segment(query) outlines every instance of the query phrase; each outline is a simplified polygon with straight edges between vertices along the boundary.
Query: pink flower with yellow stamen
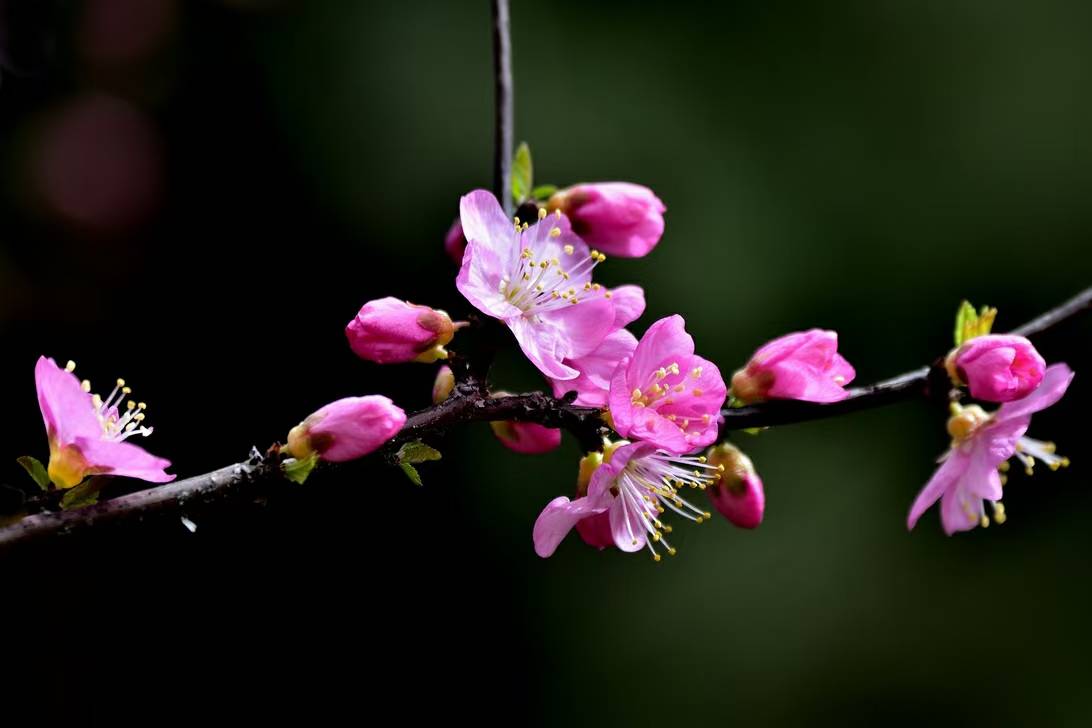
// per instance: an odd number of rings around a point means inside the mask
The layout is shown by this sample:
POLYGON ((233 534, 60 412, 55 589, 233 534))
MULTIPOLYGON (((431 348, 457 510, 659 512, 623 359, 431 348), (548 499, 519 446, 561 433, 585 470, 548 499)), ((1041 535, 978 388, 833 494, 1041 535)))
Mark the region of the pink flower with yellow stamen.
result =
POLYGON ((495 197, 485 190, 476 190, 461 198, 461 223, 468 243, 455 284, 472 305, 508 326, 526 356, 548 378, 565 380, 577 378, 579 371, 563 362, 592 352, 613 329, 615 314, 610 291, 591 281, 592 269, 606 257, 590 249, 571 229, 567 218, 559 212, 551 216, 541 209, 538 220, 526 222, 507 219, 495 197))
POLYGON ((652 442, 658 447, 676 454, 685 454, 710 444, 717 439, 720 411, 728 393, 717 365, 694 354, 694 341, 686 331, 683 317, 676 315, 659 320, 648 329, 630 356, 621 361, 612 376, 609 397, 609 406, 614 428, 620 435, 652 442))
POLYGON ((146 405, 129 399, 131 391, 123 379, 118 379, 114 388, 105 399, 91 392, 90 381, 81 381, 72 373, 76 366, 71 360, 63 370, 50 358, 41 356, 34 369, 38 399, 49 442, 50 455, 47 471, 52 483, 62 489, 72 488, 91 475, 126 476, 157 483, 169 482, 176 477, 165 472, 171 462, 153 455, 126 440, 134 436, 146 436, 152 434, 152 428, 144 424, 146 405))

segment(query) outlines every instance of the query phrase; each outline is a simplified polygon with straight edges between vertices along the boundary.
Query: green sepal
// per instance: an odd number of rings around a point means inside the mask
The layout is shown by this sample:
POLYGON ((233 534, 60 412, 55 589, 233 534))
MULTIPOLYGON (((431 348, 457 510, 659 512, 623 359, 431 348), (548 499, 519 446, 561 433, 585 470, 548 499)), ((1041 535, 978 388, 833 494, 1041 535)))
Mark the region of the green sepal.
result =
POLYGON ((101 490, 107 485, 108 479, 100 477, 92 477, 73 487, 66 490, 60 503, 61 510, 73 510, 97 504, 101 490))
POLYGON ((530 148, 526 142, 522 142, 516 150, 513 160, 511 172, 511 190, 514 201, 517 207, 523 203, 531 193, 533 185, 533 168, 530 148))
POLYGON ((963 300, 957 313, 954 332, 954 341, 957 348, 971 339, 981 336, 988 335, 991 331, 998 310, 984 305, 978 312, 969 301, 963 300))
POLYGON ((535 187, 530 194, 532 198, 538 201, 547 201, 558 189, 558 185, 547 184, 535 187))
POLYGON ((282 462, 281 467, 282 471, 287 479, 298 484, 303 484, 317 465, 319 460, 318 453, 313 453, 307 457, 300 459, 289 459, 282 462))
POLYGON ((38 460, 31 456, 22 456, 16 460, 26 471, 38 486, 44 491, 48 491, 52 485, 46 467, 38 460))
POLYGON ((422 480, 419 473, 414 465, 423 462, 441 460, 442 453, 418 440, 406 443, 400 448, 396 455, 399 466, 413 484, 419 486, 423 485, 422 480))

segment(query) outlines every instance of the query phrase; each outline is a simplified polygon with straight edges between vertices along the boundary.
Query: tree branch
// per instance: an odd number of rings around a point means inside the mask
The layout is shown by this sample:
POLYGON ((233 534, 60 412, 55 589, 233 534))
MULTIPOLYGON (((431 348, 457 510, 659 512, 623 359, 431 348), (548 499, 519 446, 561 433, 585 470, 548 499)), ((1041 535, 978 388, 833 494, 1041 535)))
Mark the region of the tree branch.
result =
MULTIPOLYGON (((0 549, 55 534, 67 534, 85 530, 89 526, 160 513, 175 513, 229 498, 254 497, 258 488, 284 480, 275 457, 264 461, 256 452, 246 461, 206 474, 122 496, 81 510, 37 513, 0 530, 0 549)), ((460 383, 447 401, 410 415, 403 428, 385 449, 389 460, 404 442, 439 435, 455 425, 502 420, 532 422, 570 431, 585 451, 597 448, 606 431, 598 409, 574 405, 570 397, 555 398, 540 392, 493 398, 486 393, 483 384, 473 379, 460 383)), ((950 386, 939 360, 934 366, 923 367, 869 386, 851 389, 848 399, 827 405, 784 400, 725 410, 723 431, 788 424, 837 416, 927 395, 945 396, 950 386)), ((1032 337, 1087 310, 1092 304, 1092 287, 1012 332, 1032 337)))
POLYGON ((495 99, 494 169, 493 192, 509 217, 514 213, 510 179, 514 139, 513 83, 512 72, 510 30, 508 0, 492 0, 494 71, 495 86, 494 91, 495 99))

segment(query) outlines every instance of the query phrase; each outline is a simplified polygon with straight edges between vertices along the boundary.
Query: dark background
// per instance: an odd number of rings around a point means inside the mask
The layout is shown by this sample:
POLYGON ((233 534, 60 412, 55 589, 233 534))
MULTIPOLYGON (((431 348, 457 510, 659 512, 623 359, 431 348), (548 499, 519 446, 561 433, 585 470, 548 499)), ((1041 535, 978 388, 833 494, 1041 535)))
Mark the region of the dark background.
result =
MULTIPOLYGON (((13 552, 0 561, 0 710, 12 724, 58 725, 279 720, 311 725, 440 719, 531 724, 901 724, 1086 725, 1092 722, 1087 437, 1088 319, 1038 340, 1048 360, 1068 360, 1079 373, 1070 395, 1031 426, 1075 461, 1069 471, 1014 474, 1006 491, 1009 523, 947 539, 933 511, 908 535, 905 512, 946 443, 942 413, 917 403, 740 438, 767 483, 767 522, 754 533, 717 521, 699 528, 676 527, 680 555, 667 563, 588 548, 572 537, 546 562, 532 552, 530 527, 544 503, 574 488, 577 447, 530 459, 500 448, 483 425, 452 434, 419 490, 377 461, 355 464, 254 505, 194 514, 195 535, 172 517, 13 552)), ((365 300, 390 294, 464 313, 441 242, 463 192, 490 184, 492 103, 488 2, 363 3, 295 0, 0 2, 0 368, 7 386, 1 482, 19 482, 18 455, 48 456, 31 378, 38 354, 73 360, 93 382, 125 376, 147 403, 156 432, 145 444, 186 476, 242 459, 252 444, 265 448, 321 403, 349 394, 386 393, 410 411, 427 404, 434 368, 370 366, 351 355, 341 329, 365 300)), ((638 329, 669 313, 683 313, 702 353, 728 372, 768 337, 811 326, 835 328, 863 383, 922 364, 947 351, 953 314, 961 297, 1000 307, 999 328, 1011 328, 1090 284, 1092 224, 1092 6, 1082 2, 598 3, 512 2, 518 138, 533 144, 539 183, 621 179, 649 184, 669 206, 664 242, 645 260, 607 262, 599 280, 645 285, 650 306, 638 329)), ((500 361, 498 383, 512 389, 539 386, 529 367, 512 354, 500 361)))

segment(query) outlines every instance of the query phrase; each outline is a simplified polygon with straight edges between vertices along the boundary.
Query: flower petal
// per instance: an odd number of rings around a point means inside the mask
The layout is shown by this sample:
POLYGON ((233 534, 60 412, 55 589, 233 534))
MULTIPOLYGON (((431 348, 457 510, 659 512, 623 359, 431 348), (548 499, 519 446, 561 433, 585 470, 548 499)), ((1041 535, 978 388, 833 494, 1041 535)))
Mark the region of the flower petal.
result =
POLYGON ((953 488, 968 464, 968 455, 956 451, 952 451, 921 490, 911 506, 907 521, 907 530, 912 530, 920 518, 944 493, 953 488))
POLYGON ((1064 363, 1050 365, 1046 370, 1041 383, 1031 394, 1021 399, 1002 404, 993 418, 997 421, 1003 421, 1032 414, 1047 408, 1056 403, 1065 393, 1074 376, 1074 372, 1064 363))
POLYGON ((163 483, 172 481, 177 476, 168 474, 164 471, 171 465, 170 461, 153 455, 138 446, 125 442, 104 441, 98 438, 77 437, 73 445, 79 450, 90 467, 91 471, 110 475, 130 477, 154 483, 163 483))
POLYGON ((537 519, 533 528, 533 541, 536 554, 544 558, 551 556, 564 538, 580 520, 605 512, 610 505, 609 496, 596 498, 584 497, 572 501, 563 495, 549 502, 537 519))
POLYGON ((615 308, 614 328, 623 328, 637 319, 644 313, 646 306, 644 291, 640 286, 632 285, 622 285, 611 290, 611 299, 615 308))
POLYGON ((95 416, 90 394, 83 391, 80 382, 75 375, 57 366, 53 359, 41 356, 35 366, 35 380, 39 405, 47 431, 61 445, 71 444, 77 437, 100 438, 103 428, 95 416))

